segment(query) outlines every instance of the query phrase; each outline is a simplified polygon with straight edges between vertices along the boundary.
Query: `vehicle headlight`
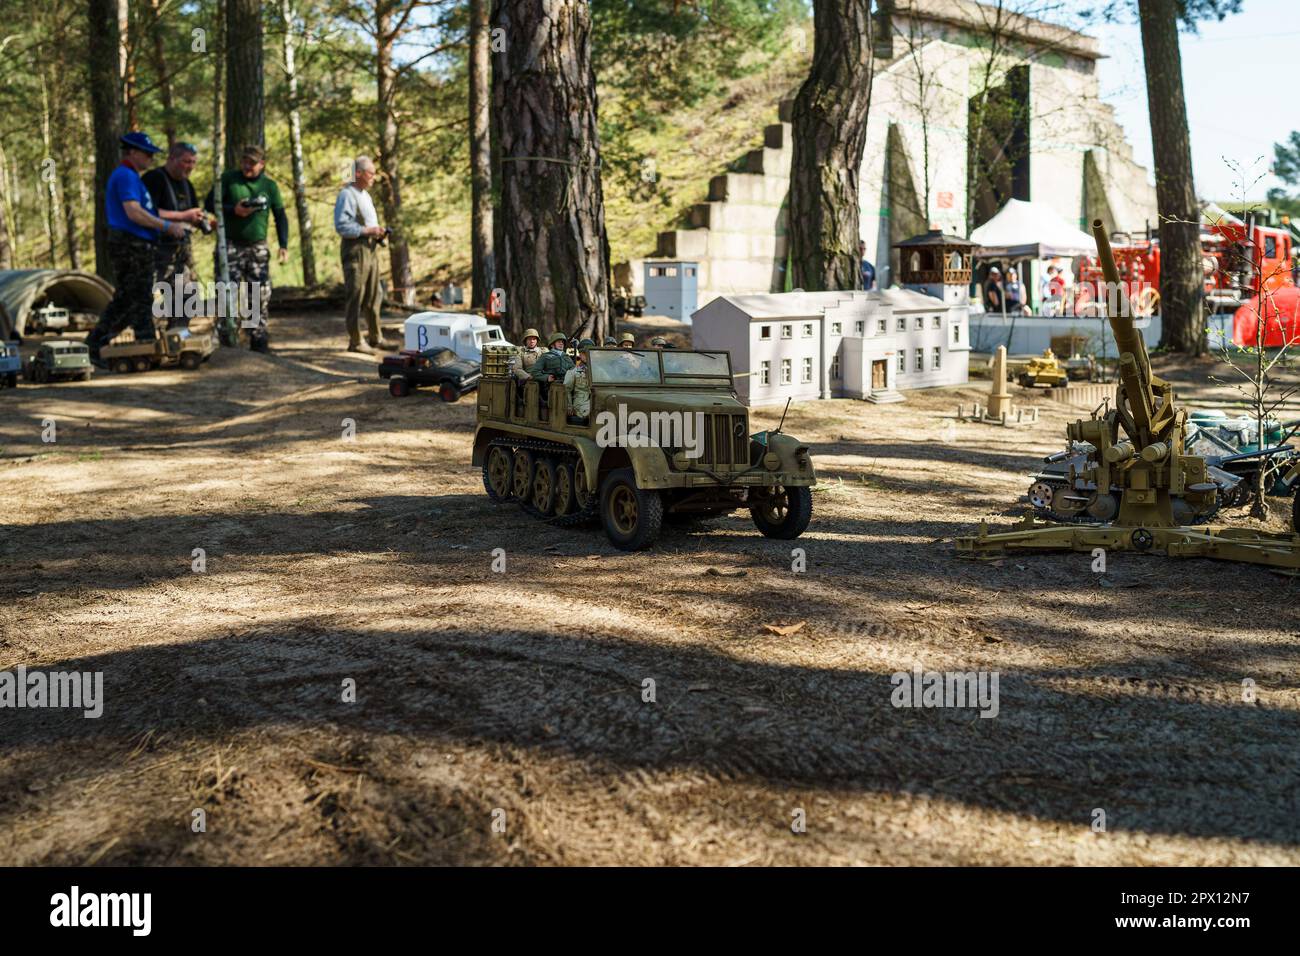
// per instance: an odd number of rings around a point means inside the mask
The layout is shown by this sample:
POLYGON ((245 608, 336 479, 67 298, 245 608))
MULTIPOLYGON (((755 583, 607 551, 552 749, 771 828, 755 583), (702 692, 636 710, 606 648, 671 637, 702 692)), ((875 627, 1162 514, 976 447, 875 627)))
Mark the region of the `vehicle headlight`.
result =
POLYGON ((764 467, 768 470, 774 472, 780 470, 781 464, 780 456, 774 452, 768 451, 763 457, 762 462, 764 467))

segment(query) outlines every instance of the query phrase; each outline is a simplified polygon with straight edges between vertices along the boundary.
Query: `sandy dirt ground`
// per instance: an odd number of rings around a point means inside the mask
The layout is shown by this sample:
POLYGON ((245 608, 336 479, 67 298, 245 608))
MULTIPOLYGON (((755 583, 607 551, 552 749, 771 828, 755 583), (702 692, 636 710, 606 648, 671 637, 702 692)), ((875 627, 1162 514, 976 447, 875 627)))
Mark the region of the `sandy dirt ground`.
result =
MULTIPOLYGON (((558 530, 488 501, 470 457, 475 402, 390 398, 369 359, 341 351, 341 318, 279 317, 271 357, 223 349, 200 372, 167 371, 0 392, 0 474, 7 490, 0 532, 0 669, 103 672, 103 716, 48 709, 0 709, 0 864, 1300 864, 1300 643, 1294 579, 1231 563, 1114 555, 1101 575, 1086 554, 974 562, 956 557, 947 541, 983 518, 1013 521, 1036 459, 1062 446, 1063 425, 1079 413, 1044 401, 1041 424, 1014 430, 953 421, 956 402, 975 400, 988 386, 910 393, 905 404, 807 403, 791 408, 785 430, 810 442, 820 477, 803 574, 792 571, 792 543, 764 539, 742 513, 692 531, 668 530, 652 552, 619 553, 598 530, 558 530), (999 714, 988 720, 969 708, 894 708, 890 676, 914 669, 998 673, 999 714), (54 420, 57 441, 42 443, 43 421, 54 420), (506 550, 505 572, 491 570, 495 548, 506 550)), ((754 412, 754 427, 774 426, 779 410, 754 412)), ((1285 528, 1282 501, 1267 524, 1285 528)))

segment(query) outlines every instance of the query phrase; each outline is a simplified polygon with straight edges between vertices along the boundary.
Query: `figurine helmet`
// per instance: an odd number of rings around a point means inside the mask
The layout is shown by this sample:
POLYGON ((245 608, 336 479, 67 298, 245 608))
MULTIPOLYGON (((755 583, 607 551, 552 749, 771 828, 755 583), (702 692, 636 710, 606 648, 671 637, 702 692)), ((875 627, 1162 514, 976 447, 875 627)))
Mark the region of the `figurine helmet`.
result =
POLYGON ((553 345, 557 342, 565 343, 567 344, 568 339, 566 333, 556 330, 548 339, 548 344, 553 345))
POLYGON ((667 344, 667 340, 661 336, 657 336, 652 338, 650 343, 652 347, 661 348, 665 347, 667 344))
POLYGON ((624 343, 635 344, 635 338, 633 334, 629 332, 624 332, 620 338, 620 343, 624 343))
POLYGON ((535 328, 529 328, 524 330, 523 335, 523 340, 525 341, 529 338, 540 338, 540 335, 535 328))

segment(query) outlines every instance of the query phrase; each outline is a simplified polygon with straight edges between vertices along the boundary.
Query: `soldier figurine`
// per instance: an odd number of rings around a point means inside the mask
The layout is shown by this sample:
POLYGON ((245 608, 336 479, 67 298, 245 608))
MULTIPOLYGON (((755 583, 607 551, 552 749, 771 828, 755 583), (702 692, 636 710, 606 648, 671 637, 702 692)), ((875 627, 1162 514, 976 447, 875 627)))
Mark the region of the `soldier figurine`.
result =
POLYGON ((661 336, 656 336, 651 339, 650 344, 651 348, 658 350, 661 350, 667 347, 667 340, 661 336))
POLYGON ((626 332, 621 335, 619 346, 622 348, 629 349, 635 348, 635 338, 633 334, 629 332, 626 332))
POLYGON ((529 373, 533 379, 543 383, 563 380, 565 373, 574 367, 574 361, 566 354, 567 336, 562 332, 557 331, 551 335, 549 341, 551 348, 537 359, 529 373))
POLYGON ((518 363, 514 370, 515 377, 521 381, 526 381, 530 376, 531 370, 538 360, 545 354, 545 350, 540 347, 539 342, 540 336, 535 328, 524 329, 523 338, 523 346, 519 351, 518 363))
POLYGON ((563 381, 565 387, 570 415, 576 418, 587 419, 590 413, 591 393, 590 367, 588 350, 595 347, 595 343, 590 339, 584 338, 578 343, 578 362, 565 373, 563 381))

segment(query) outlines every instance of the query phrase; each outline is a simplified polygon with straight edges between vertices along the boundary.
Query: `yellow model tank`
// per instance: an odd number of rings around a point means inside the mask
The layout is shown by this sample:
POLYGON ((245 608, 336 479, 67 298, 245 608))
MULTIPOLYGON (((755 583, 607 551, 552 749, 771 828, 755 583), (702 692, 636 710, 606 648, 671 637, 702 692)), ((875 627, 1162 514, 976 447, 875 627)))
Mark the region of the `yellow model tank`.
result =
POLYGON ((1042 355, 1032 358, 1018 376, 1020 386, 1031 387, 1038 385, 1047 385, 1054 388, 1068 386, 1068 376, 1066 368, 1060 363, 1051 349, 1047 347, 1042 355))

